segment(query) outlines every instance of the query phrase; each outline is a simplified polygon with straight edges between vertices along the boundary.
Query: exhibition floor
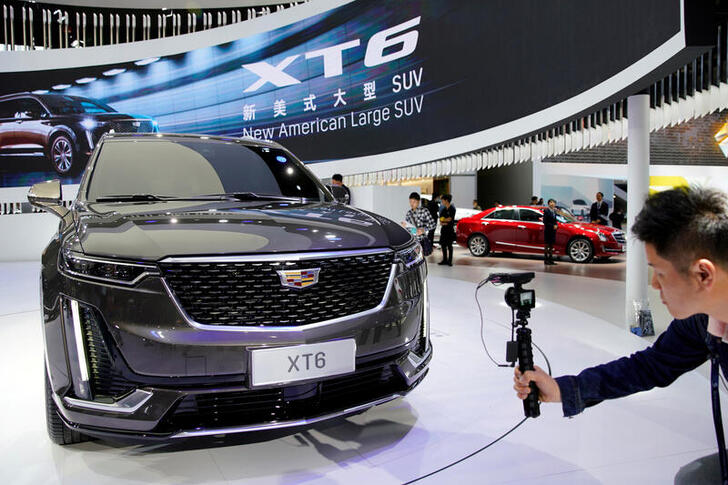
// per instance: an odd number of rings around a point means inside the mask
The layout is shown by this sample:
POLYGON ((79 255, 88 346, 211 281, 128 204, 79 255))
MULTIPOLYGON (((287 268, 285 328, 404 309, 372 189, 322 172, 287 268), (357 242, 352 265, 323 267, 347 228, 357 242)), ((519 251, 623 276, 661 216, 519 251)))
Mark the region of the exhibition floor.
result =
MULTIPOLYGON (((623 261, 589 265, 563 263, 545 272, 542 261, 536 258, 507 257, 474 259, 457 248, 454 268, 437 266, 435 256, 429 258, 432 337, 435 352, 428 377, 410 395, 347 419, 319 425, 313 428, 162 445, 131 446, 98 441, 63 447, 53 445, 46 436, 43 397, 43 356, 38 305, 37 263, 0 263, 0 367, 3 373, 4 391, 0 406, 3 439, 0 445, 0 484, 276 483, 349 484, 362 483, 397 484, 409 482, 467 456, 506 432, 522 419, 522 407, 512 391, 512 368, 497 368, 487 359, 478 336, 480 322, 473 294, 476 282, 492 271, 538 271, 534 284, 539 302, 530 319, 535 342, 546 352, 555 374, 574 373, 587 366, 641 349, 649 342, 632 335, 618 325, 623 315, 623 261)), ((715 445, 707 379, 696 371, 680 378, 674 385, 591 408, 574 419, 563 419, 559 405, 542 405, 540 418, 529 420, 501 441, 481 453, 417 483, 439 484, 446 483, 670 483, 681 465, 714 451, 715 445)), ((501 361, 509 334, 510 312, 503 302, 503 288, 486 287, 480 293, 486 316, 486 341, 493 356, 501 361)), ((536 354, 536 364, 545 367, 542 357, 536 354)))

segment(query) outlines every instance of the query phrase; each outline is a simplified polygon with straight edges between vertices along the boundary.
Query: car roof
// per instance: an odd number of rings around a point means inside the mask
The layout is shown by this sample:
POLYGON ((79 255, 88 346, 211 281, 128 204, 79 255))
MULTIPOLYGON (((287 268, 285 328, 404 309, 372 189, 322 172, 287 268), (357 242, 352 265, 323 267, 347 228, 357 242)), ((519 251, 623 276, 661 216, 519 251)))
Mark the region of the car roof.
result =
POLYGON ((231 137, 203 134, 156 133, 108 133, 103 136, 102 140, 106 143, 111 142, 122 142, 132 140, 158 141, 171 140, 177 141, 186 140, 201 140, 213 142, 232 142, 242 144, 249 146, 256 146, 283 149, 281 145, 275 142, 268 140, 262 140, 249 137, 231 137))

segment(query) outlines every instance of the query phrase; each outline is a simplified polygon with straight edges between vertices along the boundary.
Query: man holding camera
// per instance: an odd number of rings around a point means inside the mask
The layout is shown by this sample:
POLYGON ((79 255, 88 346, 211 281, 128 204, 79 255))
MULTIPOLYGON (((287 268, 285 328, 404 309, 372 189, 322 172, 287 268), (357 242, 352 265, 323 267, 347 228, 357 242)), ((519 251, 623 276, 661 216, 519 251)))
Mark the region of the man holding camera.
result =
MULTIPOLYGON (((719 366, 726 376, 728 366, 728 326, 728 202, 728 196, 717 190, 693 187, 684 187, 658 193, 650 197, 634 223, 632 231, 644 243, 648 262, 653 269, 651 285, 660 292, 661 299, 675 319, 653 345, 630 356, 584 370, 576 376, 564 376, 553 378, 539 368, 521 373, 515 369, 514 388, 519 398, 524 400, 530 392, 529 381, 538 386, 540 402, 561 402, 565 416, 572 416, 599 402, 671 384, 682 374, 694 369, 710 358, 712 365, 713 412, 716 423, 720 422, 719 400, 716 407, 719 366)), ((674 483, 717 483, 728 476, 728 460, 724 453, 717 453, 683 466, 674 483)), ((715 426, 719 447, 725 448, 722 426, 715 426)))

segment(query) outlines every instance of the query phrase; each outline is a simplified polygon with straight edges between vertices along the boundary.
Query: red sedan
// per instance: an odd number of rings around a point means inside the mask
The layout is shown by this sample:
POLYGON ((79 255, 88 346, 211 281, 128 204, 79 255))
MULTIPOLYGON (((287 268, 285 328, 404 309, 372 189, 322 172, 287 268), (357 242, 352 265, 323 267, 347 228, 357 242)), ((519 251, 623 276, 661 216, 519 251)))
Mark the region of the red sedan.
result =
MULTIPOLYGON (((460 219, 456 227, 457 243, 468 248, 473 256, 483 257, 494 251, 542 254, 544 250, 543 207, 525 206, 500 206, 483 211, 477 215, 460 219)), ((605 258, 625 252, 625 234, 620 230, 612 227, 580 222, 567 212, 557 208, 557 218, 559 222, 554 249, 554 255, 568 255, 571 260, 578 263, 588 263, 594 258, 605 258)))

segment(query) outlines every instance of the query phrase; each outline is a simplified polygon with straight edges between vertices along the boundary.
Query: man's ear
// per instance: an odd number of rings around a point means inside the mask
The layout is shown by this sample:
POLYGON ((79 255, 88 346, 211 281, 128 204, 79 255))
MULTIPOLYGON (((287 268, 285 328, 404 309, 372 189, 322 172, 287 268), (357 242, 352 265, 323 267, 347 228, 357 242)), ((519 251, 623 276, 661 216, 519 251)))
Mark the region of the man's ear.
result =
POLYGON ((708 259, 702 258, 694 262, 690 270, 691 274, 696 280, 700 286, 706 289, 711 289, 716 281, 717 269, 714 263, 708 259))

